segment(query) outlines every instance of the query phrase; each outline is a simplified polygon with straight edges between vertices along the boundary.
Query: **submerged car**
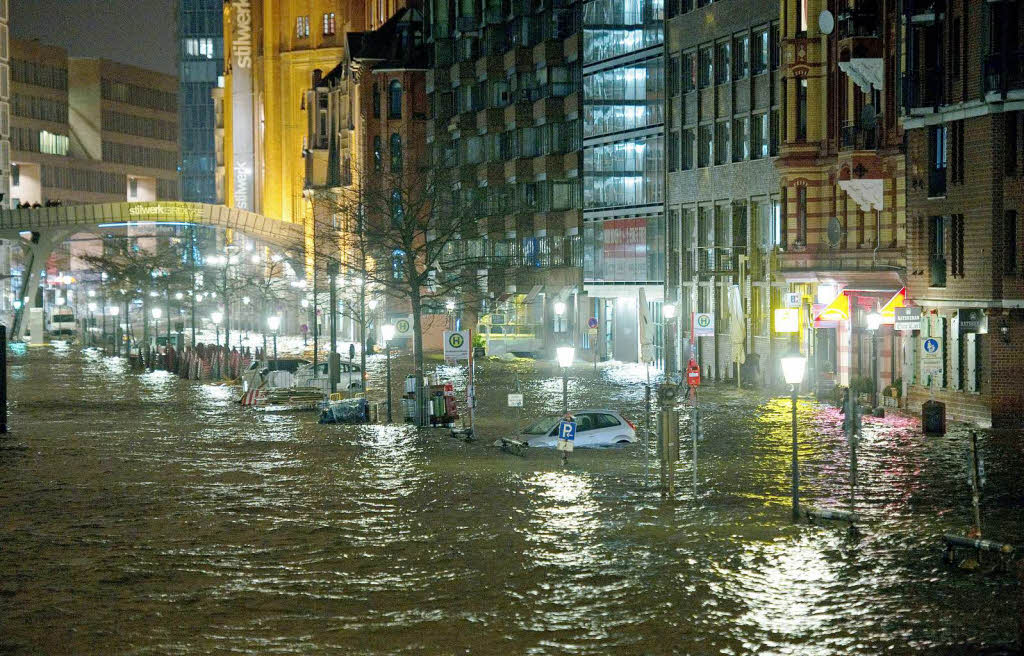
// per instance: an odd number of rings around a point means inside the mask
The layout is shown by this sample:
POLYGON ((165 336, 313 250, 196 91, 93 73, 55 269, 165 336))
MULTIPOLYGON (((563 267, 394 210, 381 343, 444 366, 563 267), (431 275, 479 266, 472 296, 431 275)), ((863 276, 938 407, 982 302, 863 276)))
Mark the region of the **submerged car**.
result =
MULTIPOLYGON (((616 411, 607 409, 581 409, 571 412, 576 423, 574 446, 579 447, 604 446, 636 442, 636 430, 633 424, 616 411)), ((532 447, 555 447, 557 443, 557 434, 562 415, 549 415, 543 417, 521 431, 519 435, 513 438, 532 447)))

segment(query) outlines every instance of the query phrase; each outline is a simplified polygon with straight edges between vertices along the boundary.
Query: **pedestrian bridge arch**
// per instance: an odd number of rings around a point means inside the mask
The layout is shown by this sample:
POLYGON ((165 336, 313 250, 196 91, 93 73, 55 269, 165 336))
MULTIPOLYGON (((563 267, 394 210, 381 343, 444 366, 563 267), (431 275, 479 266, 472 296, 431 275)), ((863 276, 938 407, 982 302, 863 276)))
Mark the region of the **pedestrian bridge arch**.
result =
MULTIPOLYGON (((20 242, 28 247, 26 269, 20 290, 34 290, 38 287, 41 265, 56 246, 75 233, 122 225, 145 224, 187 225, 191 224, 211 226, 237 231, 268 245, 287 250, 304 251, 303 225, 266 217, 249 211, 218 205, 190 202, 157 201, 153 202, 128 202, 6 209, 0 211, 0 238, 18 240, 21 233, 32 232, 32 239, 20 242)), ((12 328, 12 336, 16 339, 20 337, 24 327, 22 316, 35 300, 35 294, 26 294, 24 305, 16 311, 12 328)))
POLYGON ((158 201, 91 204, 0 210, 0 233, 37 232, 66 232, 109 224, 132 223, 196 224, 236 230, 264 243, 286 249, 303 248, 303 225, 271 218, 245 210, 204 203, 158 201))

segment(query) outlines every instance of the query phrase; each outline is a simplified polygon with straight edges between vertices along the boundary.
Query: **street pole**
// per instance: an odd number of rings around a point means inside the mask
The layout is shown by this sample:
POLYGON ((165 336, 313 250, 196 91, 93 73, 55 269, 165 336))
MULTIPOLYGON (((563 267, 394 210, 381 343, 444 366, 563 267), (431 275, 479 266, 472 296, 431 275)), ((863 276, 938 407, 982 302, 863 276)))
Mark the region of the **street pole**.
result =
POLYGON ((0 433, 4 434, 8 432, 7 421, 7 327, 0 324, 0 433))
POLYGON ((878 384, 877 339, 878 328, 872 331, 872 408, 878 408, 878 384))
POLYGON ((792 410, 792 516, 794 521, 799 520, 799 479, 798 456, 797 425, 797 402, 798 386, 794 384, 791 392, 792 410))
POLYGON ((278 362, 277 339, 277 331, 274 331, 273 341, 274 357, 274 364, 273 369, 276 371, 278 368, 278 362))
POLYGON ((332 261, 328 266, 329 280, 329 291, 330 313, 329 319, 330 335, 330 353, 328 371, 330 382, 330 390, 332 394, 337 392, 338 365, 339 355, 337 351, 337 331, 336 320, 337 310, 336 281, 338 265, 332 261))
POLYGON ((195 300, 196 292, 196 272, 195 249, 195 225, 190 225, 190 236, 191 246, 190 250, 191 290, 190 302, 191 306, 191 345, 194 349, 196 345, 196 327, 195 320, 196 304, 195 300))
POLYGON ((562 369, 562 378, 563 386, 562 384, 563 410, 563 417, 568 414, 567 395, 567 370, 564 366, 562 369))
POLYGON ((693 497, 696 501, 697 495, 698 478, 697 461, 698 452, 697 449, 697 444, 699 432, 699 415, 698 392, 696 387, 693 387, 693 412, 691 420, 692 456, 693 497))
POLYGON ((390 350, 389 341, 385 339, 386 363, 386 376, 387 398, 387 421, 389 425, 392 421, 392 400, 391 377, 390 350))

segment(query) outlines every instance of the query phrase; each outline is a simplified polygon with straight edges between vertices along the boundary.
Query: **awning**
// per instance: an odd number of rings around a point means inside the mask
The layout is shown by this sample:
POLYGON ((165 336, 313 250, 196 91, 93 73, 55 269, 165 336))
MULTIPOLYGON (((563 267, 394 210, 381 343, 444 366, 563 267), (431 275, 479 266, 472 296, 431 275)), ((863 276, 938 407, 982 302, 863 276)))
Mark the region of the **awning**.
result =
POLYGON ((530 290, 526 297, 525 302, 526 304, 530 304, 534 301, 544 286, 540 285, 534 285, 530 290))
POLYGON ((894 293, 903 288, 904 284, 898 270, 855 270, 821 271, 792 270, 788 271, 780 271, 776 274, 789 283, 801 283, 834 284, 849 289, 855 289, 865 291, 889 291, 894 293))
POLYGON ((849 319, 850 313, 850 304, 849 297, 844 293, 840 293, 835 299, 821 310, 814 318, 815 321, 844 321, 849 319))
POLYGON ((883 306, 880 312, 882 324, 894 324, 895 309, 905 307, 906 291, 903 287, 883 306))

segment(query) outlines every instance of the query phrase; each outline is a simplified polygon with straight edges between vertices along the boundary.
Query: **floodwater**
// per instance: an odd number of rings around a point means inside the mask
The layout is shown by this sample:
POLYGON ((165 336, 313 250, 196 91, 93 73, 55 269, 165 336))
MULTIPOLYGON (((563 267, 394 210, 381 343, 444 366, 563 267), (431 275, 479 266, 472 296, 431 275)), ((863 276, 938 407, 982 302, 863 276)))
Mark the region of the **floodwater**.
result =
MULTIPOLYGON (((693 494, 688 417, 684 411, 683 454, 677 467, 678 501, 665 504, 657 494, 655 458, 647 487, 642 446, 575 451, 563 470, 554 451, 536 450, 521 458, 434 431, 397 426, 320 426, 312 413, 262 413, 237 407, 229 388, 185 382, 163 373, 129 374, 121 361, 74 349, 46 349, 10 357, 11 434, 0 439, 0 653, 27 654, 767 654, 996 653, 1015 639, 1018 592, 1013 574, 951 569, 941 563, 940 533, 966 531, 971 519, 963 432, 923 439, 907 419, 866 420, 856 504, 867 520, 858 538, 835 526, 794 525, 790 519, 790 420, 788 399, 724 389, 706 392, 704 438, 699 444, 697 497, 693 494)), ((483 361, 478 367, 480 429, 487 439, 560 404, 561 380, 548 365, 483 361), (521 418, 503 404, 517 377, 527 398, 521 418)), ((807 504, 848 508, 848 455, 836 412, 800 401, 802 491, 807 504)), ((982 521, 987 538, 1024 543, 1021 434, 985 432, 981 437, 986 474, 982 521)), ((605 364, 597 374, 585 365, 573 370, 570 405, 612 405, 636 421, 642 413, 644 369, 605 364)), ((395 361, 396 387, 409 362, 395 361)), ((371 377, 384 370, 380 358, 372 359, 371 377)))

